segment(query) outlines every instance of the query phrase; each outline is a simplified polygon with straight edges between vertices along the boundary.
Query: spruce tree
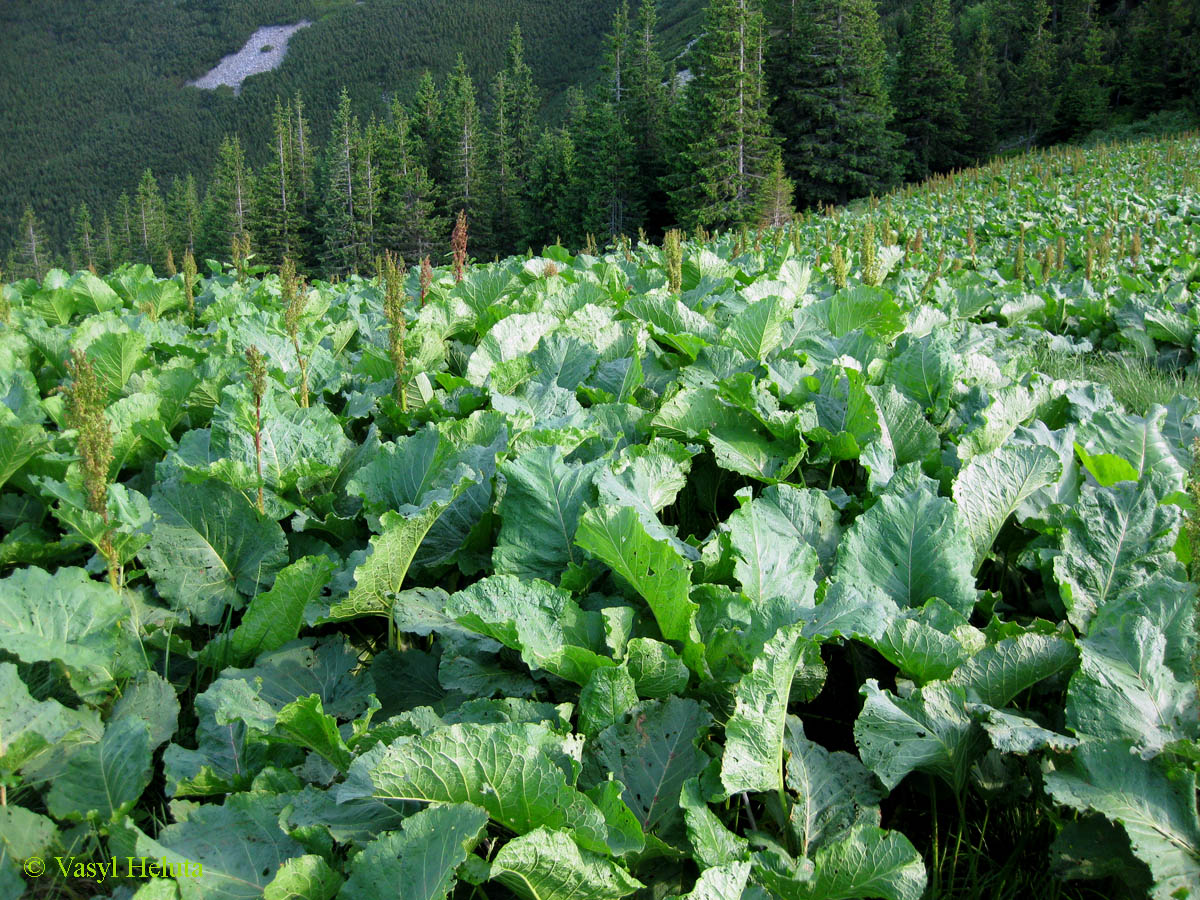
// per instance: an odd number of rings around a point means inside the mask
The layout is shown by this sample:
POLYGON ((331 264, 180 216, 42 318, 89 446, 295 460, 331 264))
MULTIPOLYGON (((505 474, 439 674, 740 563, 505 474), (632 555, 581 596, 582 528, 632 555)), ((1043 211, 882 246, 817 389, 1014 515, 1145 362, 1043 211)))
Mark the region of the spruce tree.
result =
POLYGON ((527 188, 530 160, 536 138, 535 121, 540 102, 532 78, 532 71, 525 61, 522 36, 518 25, 510 37, 505 68, 497 74, 493 91, 495 99, 491 117, 489 156, 492 181, 492 232, 496 246, 503 252, 512 252, 526 236, 528 215, 527 188))
POLYGON ((98 237, 98 267, 101 272, 109 272, 115 267, 117 258, 115 254, 115 248, 112 224, 108 214, 104 212, 98 237))
POLYGON ((260 170, 255 180, 253 230, 256 236, 259 251, 269 260, 298 256, 298 236, 300 221, 296 191, 296 154, 294 144, 293 112, 290 101, 286 108, 277 97, 272 118, 273 132, 266 164, 260 170))
POLYGON ((167 243, 179 258, 186 252, 195 252, 195 249, 201 214, 197 188, 194 176, 189 173, 185 179, 174 178, 167 198, 167 243))
POLYGON ((574 143, 568 128, 560 127, 544 130, 535 146, 530 167, 529 200, 531 207, 530 225, 527 239, 530 246, 536 250, 553 243, 558 236, 570 242, 575 235, 578 221, 572 190, 576 182, 577 159, 574 143))
POLYGON ((380 238, 384 245, 399 252, 404 259, 417 260, 431 253, 441 242, 448 229, 448 222, 436 214, 435 187, 419 161, 418 142, 412 135, 409 111, 393 100, 391 125, 382 131, 379 153, 382 188, 380 203, 380 238))
POLYGON ((896 129, 906 136, 908 173, 911 178, 922 179, 932 172, 948 170, 961 160, 959 149, 963 140, 965 125, 963 117, 964 80, 955 63, 949 0, 916 0, 912 8, 913 25, 904 38, 899 63, 896 129))
POLYGON ((248 234, 252 207, 252 174, 246 162, 240 139, 236 136, 224 138, 220 146, 206 194, 203 211, 201 232, 204 254, 212 258, 223 259, 228 256, 233 239, 248 234))
POLYGON ((308 122, 304 117, 304 106, 302 97, 298 92, 292 100, 292 144, 293 152, 291 173, 293 188, 293 201, 297 248, 294 255, 298 263, 302 265, 310 261, 313 247, 317 244, 316 217, 317 196, 315 182, 317 145, 308 122))
POLYGON ((71 245, 71 251, 73 259, 73 268, 95 268, 97 257, 96 241, 88 208, 85 203, 80 205, 73 211, 73 239, 71 245))
POLYGON ((1060 123, 1066 136, 1089 131, 1100 126, 1106 117, 1108 110, 1111 69, 1103 61, 1103 34, 1097 21, 1094 0, 1070 0, 1063 12, 1064 21, 1060 80, 1063 86, 1061 91, 1062 99, 1059 109, 1060 123))
POLYGON ((712 0, 706 11, 704 32, 698 43, 694 80, 688 85, 686 98, 692 135, 684 157, 693 175, 672 194, 678 220, 690 225, 729 227, 752 223, 757 217, 762 181, 767 175, 773 146, 764 71, 764 41, 765 25, 759 0, 712 0))
POLYGON ((464 57, 459 53, 455 68, 449 79, 444 100, 443 118, 444 122, 443 143, 447 159, 445 188, 447 207, 453 216, 465 210, 471 229, 473 246, 480 257, 490 255, 493 250, 486 214, 488 210, 487 181, 484 168, 484 139, 473 81, 467 71, 464 57))
POLYGON ((132 205, 127 194, 123 192, 118 196, 115 220, 116 231, 115 250, 115 264, 119 265, 130 261, 135 248, 134 235, 134 217, 132 205))
POLYGON ((321 216, 324 250, 323 258, 326 266, 331 272, 344 275, 358 270, 364 261, 360 239, 355 181, 360 139, 358 121, 352 114, 348 92, 343 87, 338 109, 334 117, 326 153, 327 186, 321 216))
POLYGON ((660 186, 667 171, 663 151, 664 120, 668 115, 669 95, 664 85, 666 68, 659 51, 657 39, 657 9, 655 0, 642 0, 633 25, 627 77, 628 87, 624 115, 627 131, 634 144, 634 176, 633 195, 641 199, 644 207, 643 220, 651 230, 657 232, 669 224, 666 218, 667 197, 660 186))
POLYGON ((999 109, 1000 87, 996 49, 992 41, 992 31, 985 16, 977 24, 969 41, 965 66, 964 111, 967 131, 966 152, 977 161, 983 160, 996 144, 996 131, 999 109))
POLYGON ((355 169, 356 190, 358 209, 358 229, 363 262, 373 261, 383 249, 380 239, 379 228, 380 224, 379 213, 383 187, 380 171, 378 148, 383 138, 383 126, 373 118, 360 137, 355 169))
POLYGON ((794 204, 795 185, 787 178, 783 165, 781 152, 777 149, 772 154, 771 164, 760 195, 759 224, 770 228, 780 228, 791 222, 795 215, 794 204))
POLYGON ((41 281, 51 266, 50 250, 43 226, 35 214, 31 205, 26 204, 18 228, 15 259, 18 264, 14 274, 20 277, 30 277, 41 281))
POLYGON ((634 143, 610 95, 596 97, 584 105, 582 117, 573 130, 573 135, 577 161, 575 186, 572 192, 579 209, 579 221, 576 227, 584 233, 607 238, 636 232, 642 221, 642 199, 636 192, 634 143))
POLYGON ((160 270, 163 266, 165 257, 165 217, 163 201, 156 181, 151 170, 147 168, 144 172, 137 188, 134 203, 137 250, 140 260, 160 270))
POLYGON ((777 3, 773 24, 775 43, 771 51, 773 83, 777 101, 773 107, 775 125, 783 137, 784 169, 795 182, 801 204, 843 203, 854 197, 887 190, 899 176, 898 147, 900 136, 888 128, 893 116, 885 80, 885 50, 879 28, 879 18, 873 0, 800 0, 777 3))
POLYGON ((438 185, 445 183, 445 149, 443 143, 442 97, 430 72, 426 70, 422 73, 411 108, 410 127, 418 163, 438 185))
POLYGON ((1017 126, 1026 145, 1032 145, 1054 122, 1058 97, 1054 82, 1056 52, 1050 26, 1051 9, 1047 0, 1028 0, 1024 54, 1017 71, 1017 126))

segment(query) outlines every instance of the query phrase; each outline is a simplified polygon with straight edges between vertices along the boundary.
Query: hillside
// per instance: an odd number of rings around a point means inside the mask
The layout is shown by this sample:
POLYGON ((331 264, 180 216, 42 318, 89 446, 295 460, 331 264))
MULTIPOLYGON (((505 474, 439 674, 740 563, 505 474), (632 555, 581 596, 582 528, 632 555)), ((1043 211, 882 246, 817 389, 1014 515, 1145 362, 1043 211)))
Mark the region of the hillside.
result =
MULTIPOLYGON (((454 265, 329 282, 243 267, 160 279, 140 264, 103 277, 54 271, 0 291, 0 774, 0 896, 94 894, 53 867, 27 892, 19 867, 71 853, 81 864, 138 855, 175 862, 181 896, 537 900, 649 898, 965 900, 1164 900, 1200 892, 1196 609, 1200 302, 1200 135, 1175 140, 1025 154, 771 229, 573 254, 562 247, 480 265, 459 248, 454 265)), ((115 898, 176 896, 170 883, 131 883, 124 868, 98 889, 115 898)))
MULTIPOLYGON (((546 116, 560 115, 566 87, 593 79, 602 35, 610 24, 616 0, 484 0, 468 3, 445 0, 278 0, 252 4, 217 0, 189 0, 177 3, 143 0, 120 4, 67 0, 50 5, 34 0, 15 0, 0 5, 0 81, 5 93, 0 118, 0 249, 7 247, 24 203, 35 203, 56 245, 67 242, 70 209, 84 201, 95 211, 110 206, 120 191, 130 191, 147 166, 166 184, 172 177, 208 171, 224 134, 239 133, 252 165, 262 163, 271 131, 271 112, 276 96, 302 92, 314 127, 324 135, 345 85, 363 119, 384 111, 387 97, 409 93, 423 69, 443 76, 453 67, 456 53, 464 52, 471 75, 487 94, 514 22, 522 25, 535 80, 546 98, 546 116), (304 17, 316 23, 293 38, 281 69, 249 79, 238 98, 230 90, 207 91, 185 86, 241 45, 259 25, 300 21, 304 17)), ((661 5, 664 47, 674 55, 686 44, 698 19, 699 0, 669 0, 661 5)))

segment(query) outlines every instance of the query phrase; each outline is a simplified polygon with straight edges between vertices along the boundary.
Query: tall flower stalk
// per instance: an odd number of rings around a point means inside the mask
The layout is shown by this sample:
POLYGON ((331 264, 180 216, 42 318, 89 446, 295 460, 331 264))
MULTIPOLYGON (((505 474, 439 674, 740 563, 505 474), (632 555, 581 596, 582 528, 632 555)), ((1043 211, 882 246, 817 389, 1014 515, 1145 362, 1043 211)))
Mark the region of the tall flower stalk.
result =
POLYGON ((251 388, 255 401, 255 446, 257 473, 257 506, 261 515, 265 513, 264 493, 262 467, 262 416, 261 412, 262 400, 266 390, 267 374, 265 357, 257 347, 252 345, 246 352, 246 359, 249 366, 251 388))
POLYGON ((407 326, 404 309, 406 299, 403 286, 404 269, 402 261, 389 251, 384 254, 382 268, 384 287, 384 311, 389 327, 389 353, 394 367, 396 382, 396 398, 404 412, 407 412, 407 361, 405 345, 407 334, 407 326))
POLYGON ((285 305, 285 327, 294 347, 298 364, 300 379, 299 390, 300 394, 299 401, 301 407, 305 408, 309 407, 308 373, 309 359, 302 354, 299 338, 299 329, 300 319, 306 304, 306 299, 303 281, 297 274, 294 262, 289 258, 285 258, 281 266, 280 277, 282 298, 285 305))

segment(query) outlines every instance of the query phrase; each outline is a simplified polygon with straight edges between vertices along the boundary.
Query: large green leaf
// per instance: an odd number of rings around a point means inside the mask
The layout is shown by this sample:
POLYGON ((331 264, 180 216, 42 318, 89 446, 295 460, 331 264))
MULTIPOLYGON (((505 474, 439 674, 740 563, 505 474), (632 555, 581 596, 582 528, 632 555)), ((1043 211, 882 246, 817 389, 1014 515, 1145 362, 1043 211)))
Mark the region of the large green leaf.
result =
POLYGON ((971 459, 955 479, 953 490, 954 498, 970 535, 974 551, 973 573, 978 571, 1007 518, 1018 509, 1025 500, 1036 492, 1058 481, 1062 473, 1062 465, 1056 453, 1048 447, 1025 446, 1021 447, 1004 447, 971 459))
POLYGON ((1147 416, 1141 417, 1115 411, 1100 411, 1079 426, 1077 440, 1092 454, 1114 454, 1130 463, 1139 478, 1153 472, 1166 477, 1178 490, 1183 487, 1186 476, 1185 468, 1180 465, 1162 431, 1167 415, 1167 409, 1156 405, 1147 416))
POLYGON ((1044 776, 1047 791, 1055 800, 1082 812, 1095 811, 1125 828, 1136 856, 1148 865, 1154 879, 1153 897, 1157 900, 1192 896, 1200 883, 1200 820, 1197 815, 1195 774, 1190 772, 1169 776, 1161 760, 1143 760, 1131 753, 1128 742, 1116 740, 1084 742, 1067 761, 1058 762, 1044 776))
POLYGON ((396 596, 401 590, 405 578, 423 540, 448 505, 448 501, 434 501, 414 514, 406 515, 390 511, 385 513, 380 520, 381 533, 371 539, 369 553, 364 562, 354 570, 355 584, 346 598, 332 604, 327 619, 337 621, 372 615, 390 616, 396 596))
POLYGON ((983 732, 966 711, 966 700, 960 689, 942 682, 934 682, 902 698, 880 689, 875 679, 868 679, 861 689, 865 703, 855 723, 854 734, 863 763, 891 790, 911 771, 918 770, 939 776, 956 791, 964 789, 969 768, 984 747, 983 732))
POLYGON ((48 443, 48 437, 41 425, 14 423, 0 423, 0 488, 23 466, 45 449, 48 443))
POLYGON ((683 813, 688 840, 693 850, 696 861, 704 868, 720 866, 746 859, 748 855, 748 840, 731 832, 716 814, 712 811, 702 795, 698 778, 691 778, 684 782, 680 797, 680 803, 683 813))
POLYGON ((954 672, 951 682, 964 688, 967 698, 995 707, 1006 706, 1021 693, 1038 682, 1075 665, 1079 655, 1071 642, 1059 635, 1045 635, 1032 632, 1005 638, 980 650, 954 672))
POLYGON ((528 451, 500 466, 499 473, 508 484, 498 509, 502 524, 493 551, 492 560, 496 573, 538 578, 557 583, 568 564, 582 562, 582 555, 574 546, 575 533, 583 507, 592 497, 592 480, 598 464, 569 464, 564 462, 561 447, 549 446, 528 451))
POLYGON ((937 496, 926 486, 903 495, 887 494, 854 521, 841 545, 834 574, 837 581, 855 585, 876 584, 901 607, 918 607, 931 598, 938 597, 963 614, 969 614, 975 604, 976 592, 971 568, 972 556, 970 537, 953 503, 937 496))
POLYGON ((213 625, 220 621, 226 606, 241 607, 244 596, 252 596, 273 583, 274 577, 287 561, 285 536, 277 523, 259 513, 241 493, 215 480, 192 485, 173 479, 156 484, 150 503, 157 517, 149 545, 138 554, 159 591, 176 608, 188 610, 197 623, 213 625))
POLYGON ((630 720, 609 726, 589 747, 597 764, 625 785, 624 799, 645 831, 670 831, 680 820, 679 797, 684 782, 702 772, 710 759, 697 747, 712 719, 695 700, 673 697, 664 701, 649 701, 631 711, 630 720))
POLYGON ((19 677, 17 667, 11 663, 0 661, 0 770, 14 772, 31 763, 64 753, 71 744, 82 741, 93 743, 101 738, 102 730, 98 714, 90 710, 72 710, 53 699, 35 700, 19 677))
POLYGON ((729 795, 744 791, 780 792, 783 787, 785 722, 792 682, 805 648, 801 625, 793 625, 779 630, 765 645, 761 654, 754 660, 751 671, 742 678, 735 691, 735 708, 725 727, 725 744, 721 770, 721 782, 729 795))
POLYGON ((1054 572, 1071 624, 1082 631, 1086 630, 1092 617, 1115 595, 1144 583, 1158 571, 1172 572, 1176 566, 1171 556, 1181 519, 1178 507, 1160 506, 1151 485, 1122 482, 1107 488, 1084 487, 1067 521, 1062 543, 1062 554, 1054 560, 1054 572))
POLYGON ((1095 629, 1078 643, 1081 656, 1080 668, 1070 685, 1066 708, 1066 722, 1077 734, 1106 739, 1124 740, 1134 744, 1145 754, 1157 753, 1170 741, 1200 737, 1200 704, 1197 700, 1197 688, 1192 680, 1180 681, 1165 663, 1167 636, 1148 617, 1129 616, 1102 630, 1095 629))
POLYGON ((943 421, 948 414, 963 367, 960 354, 956 352, 943 332, 938 331, 919 339, 909 341, 888 367, 888 377, 900 391, 920 405, 923 411, 935 424, 943 421))
POLYGON ((787 754, 786 787, 795 795, 789 815, 788 825, 802 856, 811 856, 814 851, 836 840, 852 827, 859 824, 878 826, 880 821, 879 803, 883 797, 870 771, 853 755, 843 752, 832 752, 805 738, 800 720, 789 716, 785 744, 787 754))
POLYGON ((116 679, 131 674, 145 664, 137 648, 135 637, 124 625, 129 610, 121 595, 105 584, 92 580, 83 569, 63 567, 52 574, 38 568, 18 569, 0 582, 0 648, 25 662, 55 661, 67 668, 76 691, 88 695, 111 688, 116 679))
POLYGON ((813 875, 807 879, 797 878, 797 865, 783 859, 777 851, 767 851, 756 858, 755 874, 774 894, 784 900, 855 900, 859 898, 882 898, 886 900, 919 900, 926 887, 926 872, 921 856, 904 835, 869 825, 856 825, 841 838, 817 850, 813 859, 813 875))
POLYGON ((339 803, 365 797, 473 804, 484 808, 494 820, 520 835, 542 826, 574 828, 580 841, 599 852, 605 852, 607 831, 602 814, 586 796, 576 790, 563 771, 539 746, 548 737, 542 726, 507 724, 460 724, 439 728, 423 736, 400 737, 389 745, 379 744, 352 762, 348 777, 338 791, 339 803))
POLYGON ((568 832, 540 828, 506 843, 497 854, 491 865, 491 878, 500 882, 524 900, 617 900, 645 887, 617 864, 601 855, 579 847, 568 832))
POLYGON ((350 876, 339 895, 344 900, 377 900, 384 897, 394 897, 406 900, 444 900, 454 885, 457 868, 465 862, 483 836, 488 820, 487 811, 469 804, 452 804, 428 808, 405 820, 402 831, 385 833, 369 843, 353 861, 350 876))
POLYGON ((778 297, 769 296, 751 304, 725 325, 721 335, 721 341, 745 354, 748 358, 764 361, 779 345, 782 338, 782 324, 790 311, 788 305, 778 297))
POLYGON ((582 686, 597 668, 613 666, 613 661, 587 645, 593 643, 587 631, 586 615, 566 591, 540 580, 524 581, 512 575, 497 575, 475 583, 450 597, 446 602, 445 611, 462 625, 520 652, 524 661, 532 668, 545 670, 582 686))
POLYGON ((634 680, 626 667, 596 668, 580 692, 579 711, 579 731, 585 735, 594 736, 622 720, 627 712, 637 705, 638 697, 634 680))
POLYGON ((100 741, 80 748, 68 759, 65 770, 54 782, 46 798, 47 808, 51 814, 60 819, 85 819, 94 815, 101 822, 116 821, 131 809, 151 780, 151 746, 147 723, 135 717, 125 717, 109 723, 100 741))
POLYGON ((817 555, 795 521, 788 517, 777 501, 780 496, 790 499, 806 496, 790 486, 772 486, 787 493, 776 493, 769 499, 752 500, 749 488, 736 494, 741 507, 729 516, 730 542, 736 557, 734 572, 745 596, 755 603, 762 604, 777 598, 786 598, 799 608, 812 605, 816 586, 814 580, 817 564, 817 555))
POLYGON ((261 897, 264 889, 288 859, 302 855, 304 849, 284 833, 277 823, 277 813, 261 794, 233 794, 221 805, 201 805, 183 821, 163 828, 155 841, 135 829, 137 855, 166 860, 193 876, 182 875, 175 880, 182 900, 250 900, 261 897), (195 877, 197 865, 202 866, 202 877, 195 877))
POLYGON ((332 869, 322 856, 307 854, 286 861, 279 869, 274 878, 264 889, 263 900, 332 900, 344 883, 342 876, 332 869))

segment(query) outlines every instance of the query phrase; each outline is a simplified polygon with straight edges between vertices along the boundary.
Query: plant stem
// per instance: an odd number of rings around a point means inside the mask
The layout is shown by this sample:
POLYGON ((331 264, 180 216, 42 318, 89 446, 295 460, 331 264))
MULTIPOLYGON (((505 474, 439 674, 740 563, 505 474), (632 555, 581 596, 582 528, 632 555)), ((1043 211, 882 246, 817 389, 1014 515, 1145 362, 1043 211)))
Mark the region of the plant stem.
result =
POLYGON ((256 419, 255 442, 258 486, 257 495, 257 503, 259 514, 265 514, 262 466, 261 455, 262 451, 261 428, 261 395, 256 393, 255 397, 256 411, 256 419))

